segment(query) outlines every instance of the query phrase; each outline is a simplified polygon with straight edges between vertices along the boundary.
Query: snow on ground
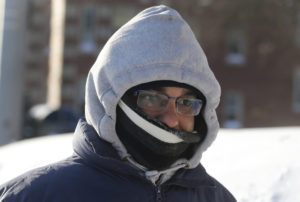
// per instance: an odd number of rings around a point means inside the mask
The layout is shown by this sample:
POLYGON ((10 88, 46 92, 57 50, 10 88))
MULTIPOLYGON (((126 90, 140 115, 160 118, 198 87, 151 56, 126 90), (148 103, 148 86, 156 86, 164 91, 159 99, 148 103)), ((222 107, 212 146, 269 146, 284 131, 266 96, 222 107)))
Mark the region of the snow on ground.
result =
POLYGON ((0 184, 29 170, 51 163, 55 162, 69 156, 73 153, 72 146, 72 135, 62 134, 64 135, 58 135, 48 136, 36 138, 25 140, 10 144, 0 147, 0 184))
POLYGON ((209 173, 220 181, 235 195, 239 202, 300 202, 300 163, 299 159, 300 153, 300 127, 296 128, 280 128, 258 129, 222 130, 219 134, 216 141, 203 156, 202 162, 209 173))
MULTIPOLYGON (((219 134, 215 142, 203 156, 202 163, 206 168, 208 172, 226 186, 235 196, 239 202, 296 202, 300 201, 300 163, 299 159, 300 153, 300 127, 292 128, 275 128, 253 129, 242 129, 234 130, 222 129, 219 134)), ((27 140, 0 147, 0 184, 26 171, 64 158, 72 154, 72 135, 66 135, 52 136, 27 140)))

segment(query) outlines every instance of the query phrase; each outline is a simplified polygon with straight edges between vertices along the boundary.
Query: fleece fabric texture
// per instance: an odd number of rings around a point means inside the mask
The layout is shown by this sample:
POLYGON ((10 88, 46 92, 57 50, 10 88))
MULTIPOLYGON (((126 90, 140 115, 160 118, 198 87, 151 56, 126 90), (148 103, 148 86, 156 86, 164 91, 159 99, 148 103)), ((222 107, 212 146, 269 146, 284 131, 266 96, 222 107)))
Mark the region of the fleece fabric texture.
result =
POLYGON ((183 169, 177 172, 171 180, 160 186, 155 186, 135 169, 128 164, 121 161, 119 156, 111 144, 100 139, 94 129, 83 120, 80 120, 76 129, 73 142, 74 155, 57 163, 33 170, 10 181, 0 187, 0 201, 3 202, 100 202, 152 202, 156 201, 167 202, 180 202, 184 201, 195 202, 203 201, 216 202, 235 202, 235 200, 229 192, 219 183, 207 174, 202 166, 198 165, 195 169, 183 169))
POLYGON ((220 86, 209 66, 205 55, 194 35, 191 29, 178 12, 164 5, 149 8, 141 12, 118 30, 108 41, 100 53, 88 76, 86 88, 86 103, 85 114, 88 123, 93 126, 101 138, 111 143, 118 152, 121 158, 130 155, 118 137, 115 130, 116 120, 116 107, 120 99, 127 90, 137 85, 153 81, 168 80, 191 85, 203 93, 207 101, 203 116, 206 122, 208 131, 205 139, 190 159, 180 159, 171 166, 174 167, 183 163, 188 164, 190 169, 197 167, 201 158, 202 154, 212 143, 215 139, 219 129, 219 125, 215 110, 219 103, 220 95, 220 86))

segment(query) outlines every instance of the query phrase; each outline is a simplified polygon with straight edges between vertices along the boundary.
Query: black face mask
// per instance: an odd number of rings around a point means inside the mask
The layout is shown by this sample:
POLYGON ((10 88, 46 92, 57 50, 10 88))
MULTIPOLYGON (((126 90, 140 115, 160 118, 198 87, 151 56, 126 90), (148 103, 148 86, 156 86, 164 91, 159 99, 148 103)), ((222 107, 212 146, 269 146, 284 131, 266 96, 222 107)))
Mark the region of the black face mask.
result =
POLYGON ((182 142, 173 144, 163 142, 149 134, 139 127, 127 117, 128 116, 117 106, 117 118, 116 129, 118 136, 128 151, 137 162, 149 169, 161 170, 166 168, 174 162, 179 158, 189 153, 188 150, 189 147, 195 144, 191 143, 182 142))
POLYGON ((173 163, 180 158, 190 159, 194 153, 195 149, 205 137, 206 133, 206 125, 201 116, 195 117, 195 121, 202 125, 194 128, 201 128, 201 132, 194 133, 176 130, 169 127, 158 120, 151 117, 136 107, 134 101, 130 98, 131 90, 129 90, 122 98, 127 105, 141 117, 152 124, 164 130, 181 138, 183 141, 176 143, 167 143, 160 140, 148 133, 140 127, 132 120, 128 116, 118 105, 117 110, 116 133, 126 148, 128 152, 137 162, 151 170, 162 170, 168 168, 173 163))

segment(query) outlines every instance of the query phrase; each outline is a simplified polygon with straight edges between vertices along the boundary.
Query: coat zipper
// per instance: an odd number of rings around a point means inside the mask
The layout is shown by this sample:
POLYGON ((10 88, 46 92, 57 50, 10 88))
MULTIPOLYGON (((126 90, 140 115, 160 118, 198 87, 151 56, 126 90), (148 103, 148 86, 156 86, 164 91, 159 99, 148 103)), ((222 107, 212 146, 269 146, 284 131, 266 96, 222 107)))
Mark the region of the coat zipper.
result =
POLYGON ((162 200, 161 192, 161 188, 160 185, 156 187, 156 202, 161 202, 162 200))

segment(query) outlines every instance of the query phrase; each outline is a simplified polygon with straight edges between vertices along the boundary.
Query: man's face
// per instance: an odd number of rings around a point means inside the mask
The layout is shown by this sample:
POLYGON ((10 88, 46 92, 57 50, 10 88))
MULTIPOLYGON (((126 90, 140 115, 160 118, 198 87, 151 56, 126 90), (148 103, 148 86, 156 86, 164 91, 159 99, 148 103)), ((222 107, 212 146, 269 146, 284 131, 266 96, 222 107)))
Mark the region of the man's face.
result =
MULTIPOLYGON (((176 110, 176 104, 174 99, 170 99, 167 101, 169 101, 166 108, 162 111, 156 111, 145 109, 141 109, 150 116, 157 119, 168 126, 168 127, 188 132, 192 132, 194 129, 194 116, 190 116, 179 114, 176 110)), ((184 88, 176 87, 164 87, 154 91, 158 92, 166 95, 170 97, 174 97, 176 98, 180 97, 191 98, 195 98, 196 96, 192 94, 193 93, 189 90, 184 88)))

